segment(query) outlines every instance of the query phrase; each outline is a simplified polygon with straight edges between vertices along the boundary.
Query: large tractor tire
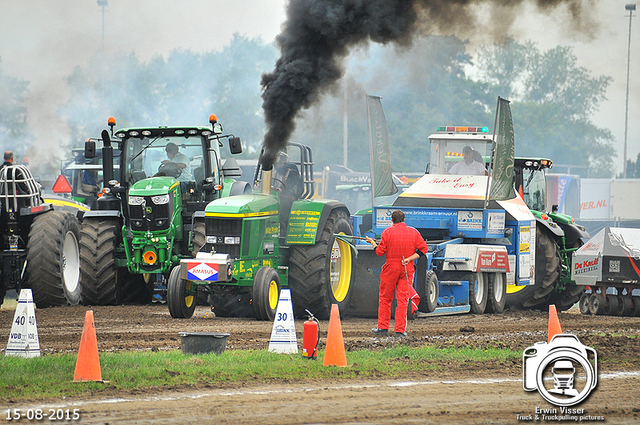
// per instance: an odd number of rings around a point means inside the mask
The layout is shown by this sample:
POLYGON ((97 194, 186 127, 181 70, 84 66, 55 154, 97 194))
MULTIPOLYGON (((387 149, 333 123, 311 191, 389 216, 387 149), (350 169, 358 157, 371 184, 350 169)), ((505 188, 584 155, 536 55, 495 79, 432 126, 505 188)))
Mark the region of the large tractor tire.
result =
POLYGON ((554 291, 560 277, 561 263, 561 259, 558 247, 549 233, 540 226, 536 226, 535 281, 534 285, 521 286, 509 285, 507 289, 506 307, 514 309, 519 309, 544 308, 548 306, 546 302, 550 294, 554 291))
POLYGON ((118 244, 119 224, 117 220, 102 220, 94 218, 88 218, 83 221, 80 242, 81 281, 82 289, 82 303, 86 305, 117 305, 125 301, 125 279, 119 276, 123 270, 119 270, 116 266, 116 248, 118 244))
POLYGON ((334 237, 334 234, 353 235, 352 229, 347 213, 335 209, 330 214, 321 232, 319 240, 315 245, 292 246, 290 260, 289 286, 291 290, 294 313, 298 318, 306 317, 305 310, 307 309, 320 319, 329 319, 332 304, 337 304, 341 315, 345 315, 348 308, 355 276, 355 265, 349 244, 334 237))
POLYGON ((196 306, 196 295, 197 287, 190 281, 182 279, 179 277, 181 266, 179 265, 172 269, 167 284, 167 303, 170 314, 173 318, 188 318, 192 317, 196 306))
POLYGON ((52 306, 75 305, 79 303, 81 297, 80 274, 80 266, 78 240, 80 239, 80 224, 74 215, 70 213, 57 211, 51 211, 35 217, 31 225, 27 247, 27 260, 26 275, 27 284, 31 287, 35 304, 39 308, 52 306))
POLYGON ((281 286, 279 276, 276 270, 270 267, 266 266, 259 269, 255 275, 252 288, 253 294, 253 298, 252 302, 255 316, 257 320, 270 321, 274 320, 279 299, 281 286))
MULTIPOLYGON (((585 286, 575 284, 575 282, 569 282, 566 288, 560 292, 552 291, 549 295, 543 306, 546 310, 550 304, 556 306, 557 311, 565 311, 569 309, 574 305, 579 302, 582 295, 584 294, 585 286)), ((578 239, 571 248, 578 248, 583 245, 583 241, 578 239)), ((569 274, 572 266, 570 259, 567 265, 569 274)))

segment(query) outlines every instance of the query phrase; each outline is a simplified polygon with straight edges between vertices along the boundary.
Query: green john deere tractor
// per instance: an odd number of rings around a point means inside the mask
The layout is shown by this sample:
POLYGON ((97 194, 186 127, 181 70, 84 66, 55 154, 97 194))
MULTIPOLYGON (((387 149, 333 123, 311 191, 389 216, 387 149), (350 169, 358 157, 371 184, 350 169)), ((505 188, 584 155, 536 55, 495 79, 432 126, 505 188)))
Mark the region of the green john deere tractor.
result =
POLYGON ((536 255, 535 259, 536 281, 535 285, 525 286, 507 285, 507 305, 513 308, 539 308, 545 310, 553 303, 559 311, 566 310, 578 302, 584 290, 583 286, 576 285, 571 278, 571 260, 573 253, 590 237, 583 226, 578 225, 571 216, 557 212, 557 206, 551 207, 552 211, 548 213, 545 169, 552 168, 552 161, 544 158, 514 158, 514 182, 516 190, 520 193, 531 212, 536 218, 536 255))
POLYGON ((282 179, 271 169, 264 169, 259 165, 254 176, 254 185, 261 187, 259 193, 218 199, 209 203, 205 209, 194 214, 194 229, 202 229, 205 242, 201 251, 191 259, 183 259, 180 266, 174 269, 168 282, 167 302, 172 318, 187 318, 192 316, 194 309, 193 301, 198 291, 206 290, 213 311, 218 317, 241 316, 253 316, 260 320, 274 320, 281 287, 291 289, 294 316, 303 317, 307 309, 318 318, 329 319, 332 304, 337 304, 342 314, 348 309, 353 286, 355 265, 351 246, 335 235, 353 235, 348 208, 341 202, 324 199, 312 199, 315 189, 312 154, 310 147, 298 144, 289 144, 288 151, 300 151, 299 160, 290 161, 299 169, 304 188, 302 195, 292 203, 290 213, 280 218, 281 202, 276 189, 283 184, 282 179))
MULTIPOLYGON (((228 138, 230 153, 237 154, 242 152, 240 139, 231 134, 223 135, 222 127, 213 114, 210 118, 211 127, 153 127, 120 129, 114 132, 115 118, 109 118, 110 133, 106 129, 102 133, 102 157, 104 185, 101 195, 85 215, 81 230, 80 247, 82 302, 89 305, 108 305, 126 303, 149 303, 152 299, 156 282, 166 280, 181 258, 194 256, 204 244, 204 229, 194 225, 194 213, 203 212, 206 205, 212 200, 251 191, 248 183, 234 180, 240 173, 233 159, 228 160, 221 166, 220 150, 223 138, 228 138), (117 159, 117 175, 114 175, 114 158, 117 159)), ((94 139, 85 143, 85 158, 94 158, 97 152, 94 139)))

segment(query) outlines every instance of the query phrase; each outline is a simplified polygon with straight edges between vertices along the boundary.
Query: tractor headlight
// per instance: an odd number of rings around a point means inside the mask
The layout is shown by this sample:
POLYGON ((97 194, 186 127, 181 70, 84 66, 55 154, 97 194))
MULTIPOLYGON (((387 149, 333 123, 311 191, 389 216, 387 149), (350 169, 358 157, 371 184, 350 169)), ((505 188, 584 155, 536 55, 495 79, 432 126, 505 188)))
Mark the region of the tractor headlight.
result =
POLYGON ((169 202, 169 195, 167 194, 162 195, 152 196, 151 199, 154 204, 159 205, 168 204, 169 202))
POLYGON ((206 236, 206 242, 210 244, 216 244, 218 238, 215 236, 206 236))
POLYGON ((227 244, 240 244, 240 237, 231 237, 225 236, 224 239, 224 243, 227 244))
POLYGON ((128 203, 130 205, 144 205, 145 203, 144 197, 136 196, 129 196, 128 203))

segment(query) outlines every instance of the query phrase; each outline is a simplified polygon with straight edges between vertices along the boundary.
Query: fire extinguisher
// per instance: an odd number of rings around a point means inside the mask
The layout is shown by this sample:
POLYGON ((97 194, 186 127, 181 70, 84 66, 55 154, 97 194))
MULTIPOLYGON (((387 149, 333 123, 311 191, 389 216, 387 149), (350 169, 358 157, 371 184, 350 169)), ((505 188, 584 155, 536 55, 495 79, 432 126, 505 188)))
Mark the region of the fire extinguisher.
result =
POLYGON ((320 337, 319 332, 319 322, 308 309, 306 311, 309 315, 309 319, 304 322, 303 341, 303 348, 302 352, 303 358, 312 359, 316 360, 317 356, 317 349, 320 337))

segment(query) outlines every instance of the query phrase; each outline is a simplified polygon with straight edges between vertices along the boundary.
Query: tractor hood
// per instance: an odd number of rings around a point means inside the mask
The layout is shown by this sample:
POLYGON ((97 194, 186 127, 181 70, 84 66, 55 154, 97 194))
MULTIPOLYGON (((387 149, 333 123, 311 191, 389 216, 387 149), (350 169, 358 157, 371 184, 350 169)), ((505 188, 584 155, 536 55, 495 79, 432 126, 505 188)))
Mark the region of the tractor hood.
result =
POLYGON ((132 185, 129 191, 129 196, 146 196, 163 195, 173 190, 179 191, 179 183, 174 177, 166 177, 154 177, 141 180, 132 185))
POLYGON ((273 215, 277 214, 279 208, 278 197, 271 195, 255 194, 249 195, 240 195, 217 199, 208 204, 205 210, 205 216, 232 217, 251 217, 273 215))

